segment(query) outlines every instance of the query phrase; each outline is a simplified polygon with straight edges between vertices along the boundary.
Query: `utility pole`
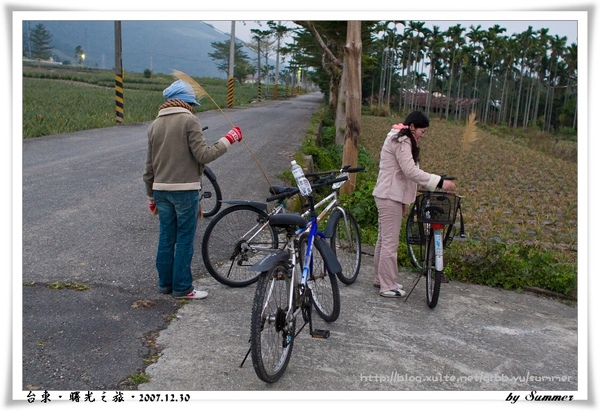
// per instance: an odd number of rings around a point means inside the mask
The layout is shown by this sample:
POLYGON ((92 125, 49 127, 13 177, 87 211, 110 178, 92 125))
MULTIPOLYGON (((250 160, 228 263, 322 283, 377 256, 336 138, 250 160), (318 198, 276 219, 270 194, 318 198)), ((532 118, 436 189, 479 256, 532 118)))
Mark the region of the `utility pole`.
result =
POLYGON ((235 21, 231 21, 230 46, 229 62, 228 75, 228 90, 227 107, 229 108, 233 107, 234 93, 234 67, 235 45, 235 21))
POLYGON ((123 86, 122 52, 121 29, 121 21, 115 21, 114 28, 115 26, 115 89, 116 111, 116 121, 117 125, 122 125, 124 120, 124 109, 123 86))
POLYGON ((258 68, 258 100, 260 101, 262 100, 261 83, 261 70, 260 55, 261 51, 260 46, 261 48, 260 41, 260 36, 257 36, 258 56, 258 60, 257 64, 258 68))
POLYGON ((278 100, 279 72, 280 54, 281 28, 281 21, 279 21, 276 33, 277 33, 277 47, 276 62, 275 75, 274 96, 274 100, 278 100))

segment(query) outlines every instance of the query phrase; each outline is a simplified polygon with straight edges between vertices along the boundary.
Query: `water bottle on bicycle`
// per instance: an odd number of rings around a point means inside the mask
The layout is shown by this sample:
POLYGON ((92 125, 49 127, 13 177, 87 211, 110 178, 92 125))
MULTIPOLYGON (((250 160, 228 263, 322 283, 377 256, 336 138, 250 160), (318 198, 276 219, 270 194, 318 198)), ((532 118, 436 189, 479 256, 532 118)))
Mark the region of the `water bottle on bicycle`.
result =
POLYGON ((305 176, 302 168, 295 160, 291 160, 291 170, 293 174, 296 181, 298 187, 300 191, 303 196, 307 196, 311 194, 312 190, 311 185, 305 176))

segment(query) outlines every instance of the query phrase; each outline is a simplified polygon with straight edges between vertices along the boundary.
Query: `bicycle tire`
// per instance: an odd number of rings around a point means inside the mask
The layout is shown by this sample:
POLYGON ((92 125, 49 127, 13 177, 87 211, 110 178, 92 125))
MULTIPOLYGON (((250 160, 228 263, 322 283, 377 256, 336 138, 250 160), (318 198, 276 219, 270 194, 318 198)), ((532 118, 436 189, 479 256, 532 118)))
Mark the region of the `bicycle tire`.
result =
POLYGON ((258 281, 260 273, 254 271, 250 268, 267 255, 268 251, 278 247, 278 236, 274 229, 266 223, 268 219, 267 213, 254 207, 244 204, 229 207, 221 211, 208 225, 204 233, 201 246, 203 262, 209 274, 219 282, 230 287, 245 287, 258 281), (250 243, 247 240, 254 236, 250 243), (257 237, 253 235, 260 231, 257 237))
POLYGON ((295 334, 295 318, 288 322, 285 317, 288 310, 290 283, 287 269, 284 263, 280 263, 269 271, 261 273, 256 287, 252 310, 251 325, 251 353, 254 370, 259 378, 268 383, 272 383, 278 381, 286 370, 292 353, 295 334))
POLYGON ((416 204, 413 204, 406 221, 405 239, 409 256, 413 266, 419 270, 423 269, 423 262, 425 258, 425 237, 423 231, 423 224, 418 222, 416 204))
MULTIPOLYGON (((310 295, 312 304, 319 315, 325 322, 334 322, 339 318, 341 302, 338 282, 337 277, 326 269, 325 261, 319 249, 313 245, 313 247, 309 270, 309 274, 307 284, 311 291, 310 295)), ((303 270, 304 258, 308 241, 308 235, 302 235, 299 242, 300 258, 300 266, 303 270)))
POLYGON ((342 266, 342 272, 338 273, 337 277, 343 283, 347 285, 353 284, 356 280, 360 270, 362 249, 359 228, 354 216, 346 210, 334 214, 334 231, 330 241, 331 248, 337 256, 338 260, 342 266))
POLYGON ((201 201, 200 204, 202 208, 202 216, 206 218, 216 215, 220 210, 222 203, 222 193, 219 185, 216 180, 209 176, 206 165, 201 180, 201 190, 200 197, 201 201))
POLYGON ((427 304, 431 309, 435 308, 438 302, 440 291, 442 272, 435 269, 435 244, 433 230, 428 237, 426 243, 426 258, 424 262, 425 267, 427 304))

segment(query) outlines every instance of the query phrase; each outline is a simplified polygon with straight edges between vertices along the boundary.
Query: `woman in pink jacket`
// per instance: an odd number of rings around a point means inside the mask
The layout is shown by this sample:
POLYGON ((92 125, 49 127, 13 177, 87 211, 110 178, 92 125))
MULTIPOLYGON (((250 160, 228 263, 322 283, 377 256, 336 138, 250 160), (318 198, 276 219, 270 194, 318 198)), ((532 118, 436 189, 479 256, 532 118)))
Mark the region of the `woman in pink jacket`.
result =
POLYGON ((378 178, 373 194, 378 211, 378 236, 374 256, 375 272, 374 285, 380 288, 380 296, 385 297, 402 297, 406 295, 402 285, 397 283, 398 270, 397 255, 402 218, 406 214, 409 204, 413 203, 416 198, 417 186, 421 186, 425 189, 432 190, 439 188, 450 191, 455 190, 456 186, 452 181, 444 180, 441 176, 425 172, 419 168, 419 141, 427 132, 429 125, 429 120, 421 111, 413 111, 402 123, 394 125, 385 140, 381 151, 378 178))

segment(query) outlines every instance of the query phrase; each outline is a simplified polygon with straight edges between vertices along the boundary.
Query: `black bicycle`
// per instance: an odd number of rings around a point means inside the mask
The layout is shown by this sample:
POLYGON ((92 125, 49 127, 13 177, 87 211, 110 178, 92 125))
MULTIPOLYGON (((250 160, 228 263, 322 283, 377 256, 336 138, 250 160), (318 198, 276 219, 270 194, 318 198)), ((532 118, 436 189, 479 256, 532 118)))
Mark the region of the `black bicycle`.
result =
MULTIPOLYGON (((434 308, 437 304, 439 297, 442 278, 444 274, 444 261, 443 257, 444 249, 451 244, 456 232, 456 219, 460 214, 460 238, 465 238, 464 223, 462 214, 461 201, 462 197, 455 194, 443 191, 428 191, 420 190, 408 218, 406 232, 409 254, 414 265, 421 269, 426 279, 426 293, 427 303, 430 308, 434 308)), ((406 299, 408 298, 416 286, 421 276, 419 276, 406 299)))
MULTIPOLYGON (((429 226, 424 225, 419 223, 419 211, 418 206, 419 198, 414 202, 406 219, 405 228, 404 239, 407 245, 408 252, 412 265, 419 270, 423 269, 423 264, 426 249, 425 242, 429 226)), ((453 220, 446 228, 444 238, 444 244, 450 245, 457 229, 455 222, 457 215, 460 215, 460 236, 464 238, 464 226, 461 205, 461 197, 459 197, 456 204, 457 208, 453 220)), ((429 193, 425 190, 419 190, 419 194, 429 193)), ((454 180, 454 177, 443 177, 448 180, 454 180)))
MULTIPOLYGON (((215 174, 207 165, 205 165, 203 175, 201 178, 200 205, 203 217, 212 217, 218 213, 222 204, 222 193, 215 174)), ((202 127, 202 131, 208 130, 208 126, 202 127)))
POLYGON ((222 204, 222 193, 215 174, 207 165, 205 165, 203 175, 201 179, 200 202, 203 217, 212 217, 218 213, 222 204))

